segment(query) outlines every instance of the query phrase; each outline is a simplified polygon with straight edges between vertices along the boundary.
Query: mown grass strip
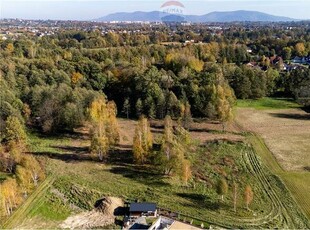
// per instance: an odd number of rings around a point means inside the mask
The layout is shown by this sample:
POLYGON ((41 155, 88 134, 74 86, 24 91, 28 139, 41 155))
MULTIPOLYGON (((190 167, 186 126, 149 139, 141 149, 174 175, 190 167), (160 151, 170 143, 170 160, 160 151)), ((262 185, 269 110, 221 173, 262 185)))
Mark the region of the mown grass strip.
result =
POLYGON ((310 191, 310 173, 304 172, 288 172, 283 169, 279 164, 274 156, 268 148, 264 142, 262 138, 255 134, 252 133, 247 135, 247 138, 253 147, 264 163, 271 171, 271 172, 280 177, 280 179, 284 182, 292 197, 300 208, 310 220, 310 201, 309 197, 310 191))
POLYGON ((287 172, 282 175, 284 181, 296 200, 300 205, 303 210, 310 220, 310 201, 309 197, 310 191, 310 172, 295 172, 297 173, 291 172, 287 172))
POLYGON ((247 134, 247 138, 250 143, 258 154, 262 160, 265 165, 275 174, 283 173, 284 171, 282 167, 279 164, 275 157, 266 145, 263 139, 257 135, 253 133, 249 133, 251 134, 247 134))
POLYGON ((7 229, 12 228, 14 228, 21 224, 25 220, 32 209, 36 208, 36 206, 40 203, 47 191, 53 183, 54 179, 52 176, 48 176, 39 186, 27 199, 12 215, 8 220, 4 223, 3 228, 7 229))

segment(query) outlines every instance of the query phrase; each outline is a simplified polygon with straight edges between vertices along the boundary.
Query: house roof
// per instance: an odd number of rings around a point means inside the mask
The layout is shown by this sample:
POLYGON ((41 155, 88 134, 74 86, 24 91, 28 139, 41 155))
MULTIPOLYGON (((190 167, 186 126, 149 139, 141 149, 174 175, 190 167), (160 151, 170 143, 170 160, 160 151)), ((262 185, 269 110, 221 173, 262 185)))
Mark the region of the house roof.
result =
POLYGON ((133 212, 149 212, 147 211, 155 212, 156 210, 156 204, 154 203, 131 203, 130 206, 130 210, 128 211, 133 212))

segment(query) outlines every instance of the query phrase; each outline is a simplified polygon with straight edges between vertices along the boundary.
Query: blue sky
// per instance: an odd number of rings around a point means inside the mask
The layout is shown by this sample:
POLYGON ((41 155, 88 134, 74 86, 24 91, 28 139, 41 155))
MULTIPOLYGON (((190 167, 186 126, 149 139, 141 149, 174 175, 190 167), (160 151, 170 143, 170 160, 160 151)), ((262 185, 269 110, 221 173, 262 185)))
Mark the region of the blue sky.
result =
MULTIPOLYGON (((95 19, 108 14, 116 12, 150 11, 158 10, 165 1, 151 0, 138 1, 134 0, 118 0, 114 1, 108 0, 98 0, 96 1, 90 0, 8 0, 0 0, 0 18, 44 19, 82 20, 95 19)), ((199 15, 215 11, 248 10, 254 10, 281 16, 285 16, 300 19, 310 19, 310 0, 268 0, 270 1, 263 0, 261 1, 255 0, 184 0, 182 2, 185 6, 186 10, 185 11, 186 14, 195 14, 199 15)))

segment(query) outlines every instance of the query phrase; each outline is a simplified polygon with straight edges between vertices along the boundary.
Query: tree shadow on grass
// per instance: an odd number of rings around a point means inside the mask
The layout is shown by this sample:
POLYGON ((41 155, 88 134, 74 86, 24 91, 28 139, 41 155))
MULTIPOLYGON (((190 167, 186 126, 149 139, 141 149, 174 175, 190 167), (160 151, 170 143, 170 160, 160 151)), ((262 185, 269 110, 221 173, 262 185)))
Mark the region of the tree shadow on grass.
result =
POLYGON ((71 152, 75 154, 88 154, 89 152, 89 147, 85 146, 87 147, 83 147, 67 146, 51 146, 51 147, 59 150, 65 152, 71 152))
POLYGON ((307 106, 305 107, 300 108, 307 113, 310 113, 310 106, 307 106))
POLYGON ((116 166, 112 167, 109 171, 112 173, 121 175, 125 177, 147 185, 154 186, 170 186, 170 184, 163 181, 163 175, 158 174, 158 172, 156 172, 144 166, 130 166, 126 165, 128 166, 116 166))
POLYGON ((211 200, 210 198, 204 195, 195 193, 177 193, 176 195, 189 200, 194 204, 192 206, 196 208, 199 207, 206 208, 214 211, 219 209, 221 205, 219 202, 211 200))
POLYGON ((79 154, 63 153, 51 152, 45 151, 47 152, 38 152, 30 153, 37 156, 44 156, 49 158, 52 159, 60 160, 68 163, 69 162, 87 162, 85 161, 92 162, 96 162, 97 160, 93 157, 91 155, 81 154, 77 155, 79 154))
POLYGON ((287 119, 302 120, 310 120, 310 114, 294 114, 278 113, 271 113, 270 115, 274 117, 287 119))
POLYGON ((127 148, 123 148, 123 146, 120 146, 114 149, 109 151, 108 155, 107 162, 111 164, 116 164, 121 165, 132 164, 133 162, 133 154, 131 149, 127 148))

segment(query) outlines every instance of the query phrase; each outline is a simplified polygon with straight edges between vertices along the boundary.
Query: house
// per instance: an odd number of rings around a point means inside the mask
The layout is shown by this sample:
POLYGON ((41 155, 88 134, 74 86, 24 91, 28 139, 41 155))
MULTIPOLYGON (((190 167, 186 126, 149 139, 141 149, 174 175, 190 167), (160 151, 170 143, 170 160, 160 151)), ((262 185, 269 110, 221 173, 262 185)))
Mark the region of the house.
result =
POLYGON ((301 64, 310 64, 310 57, 300 57, 296 56, 295 58, 291 60, 292 63, 301 64))
POLYGON ((132 217, 136 217, 145 216, 156 217, 157 215, 157 208, 155 203, 131 203, 130 206, 129 210, 131 218, 132 217))

